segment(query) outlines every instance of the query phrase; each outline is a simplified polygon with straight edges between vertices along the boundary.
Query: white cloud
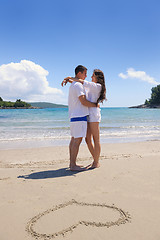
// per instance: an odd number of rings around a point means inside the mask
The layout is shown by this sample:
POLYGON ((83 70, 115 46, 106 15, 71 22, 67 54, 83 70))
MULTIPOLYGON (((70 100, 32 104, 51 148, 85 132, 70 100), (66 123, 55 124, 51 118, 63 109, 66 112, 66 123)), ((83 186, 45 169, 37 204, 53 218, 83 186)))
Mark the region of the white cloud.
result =
POLYGON ((127 79, 128 77, 128 76, 122 73, 120 73, 119 76, 120 77, 124 79, 127 79))
POLYGON ((146 72, 142 71, 137 71, 132 68, 127 69, 127 74, 120 73, 119 76, 120 77, 124 79, 130 78, 134 78, 138 79, 142 81, 148 82, 148 83, 156 85, 160 84, 159 82, 158 82, 152 77, 146 74, 146 72))
POLYGON ((48 81, 47 82, 48 71, 39 65, 34 63, 34 62, 26 60, 21 60, 20 63, 14 63, 4 64, 0 66, 0 95, 3 99, 8 100, 15 100, 20 98, 21 99, 27 101, 48 101, 57 103, 55 102, 60 99, 60 95, 62 98, 63 92, 59 89, 50 87, 48 81))

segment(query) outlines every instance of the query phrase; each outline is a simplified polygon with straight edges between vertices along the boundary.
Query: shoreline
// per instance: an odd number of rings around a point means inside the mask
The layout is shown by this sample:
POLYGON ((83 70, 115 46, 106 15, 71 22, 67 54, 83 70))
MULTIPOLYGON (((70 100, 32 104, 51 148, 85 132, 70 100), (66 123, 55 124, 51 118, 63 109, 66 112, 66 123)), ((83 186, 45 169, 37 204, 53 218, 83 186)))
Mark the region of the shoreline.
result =
MULTIPOLYGON (((25 140, 19 139, 21 140, 4 140, 0 141, 0 151, 6 150, 10 150, 27 149, 49 148, 60 147, 65 147, 69 146, 70 139, 56 140, 56 141, 51 139, 47 140, 38 140, 37 142, 37 139, 33 140, 25 140)), ((147 138, 141 137, 143 138, 117 138, 101 139, 101 145, 107 144, 111 144, 128 143, 149 142, 160 141, 160 138, 147 138)), ((85 139, 83 139, 81 145, 86 145, 85 139)))

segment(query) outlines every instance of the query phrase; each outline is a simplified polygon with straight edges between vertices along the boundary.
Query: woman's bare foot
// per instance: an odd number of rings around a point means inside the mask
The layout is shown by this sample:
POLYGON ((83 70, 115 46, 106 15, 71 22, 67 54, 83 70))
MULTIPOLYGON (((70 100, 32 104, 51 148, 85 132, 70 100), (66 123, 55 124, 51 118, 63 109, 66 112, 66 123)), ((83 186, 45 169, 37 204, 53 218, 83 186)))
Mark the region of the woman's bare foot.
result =
POLYGON ((99 168, 100 167, 100 163, 98 161, 97 163, 93 162, 93 163, 87 166, 86 169, 90 169, 99 168))
POLYGON ((82 166, 76 165, 70 165, 69 167, 71 171, 83 171, 87 169, 82 166))

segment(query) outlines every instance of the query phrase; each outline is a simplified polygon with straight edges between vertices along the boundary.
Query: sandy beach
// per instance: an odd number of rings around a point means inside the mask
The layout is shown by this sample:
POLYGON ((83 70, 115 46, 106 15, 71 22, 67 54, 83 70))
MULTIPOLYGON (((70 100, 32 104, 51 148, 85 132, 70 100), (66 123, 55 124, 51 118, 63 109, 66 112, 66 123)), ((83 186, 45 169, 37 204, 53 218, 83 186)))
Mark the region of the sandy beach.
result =
MULTIPOLYGON (((159 224, 160 216, 160 141, 145 141, 147 142, 125 143, 113 143, 102 144, 102 148, 100 160, 101 167, 97 169, 80 172, 72 172, 68 169, 69 159, 68 146, 58 147, 37 148, 29 149, 20 149, 0 150, 0 240, 12 240, 53 239, 76 240, 85 239, 90 240, 107 239, 118 240, 116 239, 129 240, 160 240, 160 234, 159 224)), ((81 145, 77 162, 85 166, 92 162, 87 146, 81 145)))

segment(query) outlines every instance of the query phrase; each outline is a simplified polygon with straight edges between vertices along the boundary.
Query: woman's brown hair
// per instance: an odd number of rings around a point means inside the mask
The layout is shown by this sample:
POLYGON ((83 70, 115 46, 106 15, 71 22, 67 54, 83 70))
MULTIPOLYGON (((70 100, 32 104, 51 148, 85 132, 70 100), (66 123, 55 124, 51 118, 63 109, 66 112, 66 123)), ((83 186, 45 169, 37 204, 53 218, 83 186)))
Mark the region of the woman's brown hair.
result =
POLYGON ((102 87, 101 90, 99 98, 97 100, 97 105, 100 101, 102 104, 105 99, 106 101, 106 92, 105 79, 104 74, 101 70, 97 69, 96 69, 93 71, 96 77, 97 83, 101 84, 102 87))

